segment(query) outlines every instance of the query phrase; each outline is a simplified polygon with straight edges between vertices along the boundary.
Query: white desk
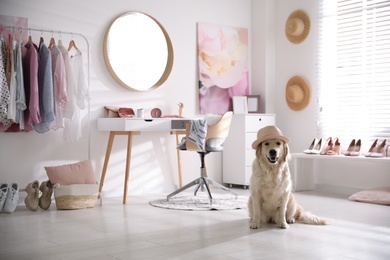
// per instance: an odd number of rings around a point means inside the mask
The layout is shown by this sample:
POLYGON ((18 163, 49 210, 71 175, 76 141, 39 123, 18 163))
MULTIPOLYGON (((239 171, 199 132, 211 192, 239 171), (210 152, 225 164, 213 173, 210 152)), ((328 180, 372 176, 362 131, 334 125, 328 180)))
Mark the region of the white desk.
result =
MULTIPOLYGON (((98 118, 98 131, 109 131, 110 133, 106 150, 105 158, 100 182, 99 185, 99 192, 101 192, 104 184, 104 181, 113 144, 116 135, 127 135, 128 139, 127 148, 125 175, 123 202, 125 205, 127 194, 127 183, 129 178, 131 157, 132 137, 139 134, 144 131, 153 132, 163 132, 168 131, 172 134, 176 134, 176 143, 180 143, 179 136, 185 134, 186 123, 194 119, 187 118, 98 118)), ((179 182, 180 188, 182 185, 180 157, 180 152, 178 149, 177 151, 179 182)))

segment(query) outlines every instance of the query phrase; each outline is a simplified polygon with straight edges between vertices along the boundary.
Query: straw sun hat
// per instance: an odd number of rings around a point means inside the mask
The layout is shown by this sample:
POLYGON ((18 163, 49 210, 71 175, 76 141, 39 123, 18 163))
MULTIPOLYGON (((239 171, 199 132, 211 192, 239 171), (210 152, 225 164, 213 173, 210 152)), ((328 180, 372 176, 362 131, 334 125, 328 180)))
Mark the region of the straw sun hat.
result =
POLYGON ((287 104, 292 110, 297 111, 303 110, 308 104, 310 100, 310 88, 308 83, 302 78, 298 76, 294 76, 287 82, 285 95, 287 104))
POLYGON ((304 11, 300 10, 295 10, 297 11, 292 12, 288 18, 286 22, 285 28, 285 32, 286 36, 291 43, 298 44, 304 41, 308 35, 310 30, 310 20, 308 16, 304 11))
POLYGON ((252 144, 252 148, 255 149, 256 149, 259 144, 267 140, 274 139, 279 139, 283 141, 287 144, 290 140, 290 139, 284 136, 279 128, 273 125, 271 125, 260 129, 257 133, 257 140, 255 140, 252 144))

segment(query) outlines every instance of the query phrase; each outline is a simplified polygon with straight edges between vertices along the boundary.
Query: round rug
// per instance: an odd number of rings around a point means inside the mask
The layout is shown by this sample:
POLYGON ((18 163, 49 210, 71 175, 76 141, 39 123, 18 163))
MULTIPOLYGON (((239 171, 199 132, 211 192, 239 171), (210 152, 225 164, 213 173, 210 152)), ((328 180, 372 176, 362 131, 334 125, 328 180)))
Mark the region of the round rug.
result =
POLYGON ((225 210, 246 209, 248 199, 244 197, 239 196, 236 198, 231 195, 216 195, 212 194, 213 199, 211 204, 208 196, 204 195, 198 195, 196 196, 192 195, 176 196, 172 197, 168 202, 166 198, 162 199, 154 200, 149 202, 150 205, 161 208, 179 210, 190 210, 194 211, 199 210, 225 210))

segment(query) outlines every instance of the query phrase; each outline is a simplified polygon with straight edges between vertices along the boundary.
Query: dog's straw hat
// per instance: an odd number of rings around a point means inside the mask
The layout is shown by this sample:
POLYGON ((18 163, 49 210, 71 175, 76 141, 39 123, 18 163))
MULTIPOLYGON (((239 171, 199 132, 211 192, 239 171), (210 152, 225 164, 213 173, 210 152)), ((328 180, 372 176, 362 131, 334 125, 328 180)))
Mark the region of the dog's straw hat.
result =
POLYGON ((257 140, 255 140, 252 144, 252 148, 255 149, 256 149, 259 144, 267 140, 274 139, 279 139, 287 143, 291 140, 290 139, 284 136, 279 128, 273 125, 269 126, 267 126, 258 130, 257 135, 257 140))
POLYGON ((297 11, 292 12, 288 18, 286 22, 285 29, 285 34, 289 41, 295 44, 298 44, 305 40, 309 33, 310 29, 310 20, 308 16, 304 11, 300 10, 295 10, 297 11))
POLYGON ((286 89, 286 95, 285 93, 287 103, 290 108, 295 111, 299 111, 305 108, 308 104, 310 100, 310 88, 308 83, 302 78, 298 76, 294 76, 287 82, 286 89))

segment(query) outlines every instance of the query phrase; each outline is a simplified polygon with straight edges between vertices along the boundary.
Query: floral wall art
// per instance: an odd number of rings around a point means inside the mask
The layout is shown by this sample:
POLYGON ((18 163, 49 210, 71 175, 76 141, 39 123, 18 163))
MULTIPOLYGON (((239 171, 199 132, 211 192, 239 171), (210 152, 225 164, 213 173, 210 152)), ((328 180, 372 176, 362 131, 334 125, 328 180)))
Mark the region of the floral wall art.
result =
POLYGON ((248 52, 248 30, 245 28, 238 28, 226 26, 198 23, 197 27, 198 37, 198 52, 199 74, 199 110, 200 114, 222 114, 228 111, 232 111, 232 96, 245 96, 249 94, 248 52))

